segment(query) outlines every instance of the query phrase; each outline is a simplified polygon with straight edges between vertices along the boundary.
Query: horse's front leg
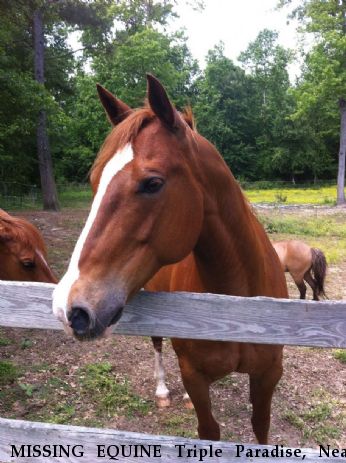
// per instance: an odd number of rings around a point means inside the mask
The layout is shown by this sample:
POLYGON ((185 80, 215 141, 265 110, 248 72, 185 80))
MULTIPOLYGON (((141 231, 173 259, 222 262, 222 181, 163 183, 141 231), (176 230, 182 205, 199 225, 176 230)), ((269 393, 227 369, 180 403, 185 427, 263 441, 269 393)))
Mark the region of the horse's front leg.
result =
POLYGON ((220 440, 220 429, 218 424, 214 418, 211 411, 211 404, 209 392, 209 388, 212 381, 211 381, 204 375, 199 372, 184 358, 179 357, 179 362, 183 383, 195 409, 198 421, 198 434, 200 439, 215 440, 220 440))
POLYGON ((161 337, 151 337, 155 352, 155 358, 154 377, 156 381, 156 390, 155 395, 158 408, 164 408, 170 406, 171 403, 170 398, 170 393, 166 385, 165 380, 165 372, 163 364, 162 350, 163 338, 161 337))
POLYGON ((276 385, 281 378, 283 369, 281 365, 277 364, 260 375, 256 375, 254 374, 250 375, 250 400, 253 406, 252 419, 251 418, 253 430, 259 443, 263 445, 268 444, 268 436, 270 425, 271 403, 274 390, 276 385))

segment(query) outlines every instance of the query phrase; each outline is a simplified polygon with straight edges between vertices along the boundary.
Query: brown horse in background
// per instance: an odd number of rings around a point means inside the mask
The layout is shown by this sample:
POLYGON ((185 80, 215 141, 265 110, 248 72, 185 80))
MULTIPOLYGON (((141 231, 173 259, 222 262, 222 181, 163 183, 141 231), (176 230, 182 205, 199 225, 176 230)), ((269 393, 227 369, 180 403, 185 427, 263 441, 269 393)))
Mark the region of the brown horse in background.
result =
MULTIPOLYGON (((286 282, 277 256, 264 230, 252 212, 238 184, 215 147, 193 130, 172 105, 162 84, 152 76, 148 76, 148 107, 133 111, 101 86, 97 88, 107 114, 114 127, 101 149, 92 171, 91 182, 95 195, 88 218, 74 249, 67 272, 57 286, 53 296, 53 311, 72 335, 81 340, 93 339, 105 335, 120 318, 126 303, 144 286, 155 291, 182 291, 205 292, 242 296, 269 296, 283 298, 288 296, 286 282)), ((220 439, 220 428, 212 413, 209 392, 210 384, 233 371, 250 374, 250 399, 253 407, 252 426, 258 441, 265 445, 268 441, 272 395, 282 373, 282 356, 283 346, 230 342, 178 339, 172 339, 172 344, 178 359, 183 382, 197 413, 199 438, 215 440, 220 439)))
POLYGON ((309 284, 312 289, 314 300, 319 300, 319 296, 325 296, 325 292, 324 285, 327 267, 327 263, 324 253, 319 249, 313 248, 301 241, 297 240, 287 240, 272 243, 278 255, 284 272, 289 272, 298 288, 300 293, 300 299, 305 299, 307 289, 304 280, 309 284))
POLYGON ((0 280, 31 281, 54 283, 58 282, 48 265, 46 259, 47 255, 45 245, 41 234, 36 227, 24 219, 11 216, 0 208, 0 280))

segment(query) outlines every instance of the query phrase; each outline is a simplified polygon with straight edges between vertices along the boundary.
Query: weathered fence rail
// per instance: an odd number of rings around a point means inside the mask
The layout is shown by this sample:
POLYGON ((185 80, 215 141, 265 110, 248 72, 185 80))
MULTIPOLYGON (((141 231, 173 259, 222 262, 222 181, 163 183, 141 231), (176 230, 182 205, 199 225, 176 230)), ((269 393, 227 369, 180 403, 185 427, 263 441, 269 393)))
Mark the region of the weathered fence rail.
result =
MULTIPOLYGON (((126 306, 123 316, 114 329, 114 333, 130 335, 144 335, 200 339, 293 345, 340 348, 346 346, 346 302, 327 301, 321 302, 280 299, 260 297, 247 298, 210 294, 184 293, 150 293, 142 291, 126 306)), ((52 329, 62 329, 62 324, 53 317, 51 306, 51 295, 55 285, 40 283, 0 282, 0 325, 10 327, 52 329)))
MULTIPOLYGON (((346 303, 333 301, 320 302, 278 299, 258 297, 254 298, 243 298, 210 294, 178 293, 149 293, 141 292, 125 309, 121 320, 114 330, 116 334, 149 335, 215 340, 326 347, 346 347, 346 303)), ((111 430, 57 425, 4 419, 0 419, 0 463, 17 462, 75 462, 92 463, 105 461, 138 462, 219 462, 236 462, 253 461, 257 463, 290 462, 301 460, 317 463, 330 461, 345 462, 345 455, 342 451, 325 446, 319 449, 286 449, 281 446, 264 446, 202 441, 171 437, 149 435, 111 430), (61 446, 69 450, 69 456, 54 456, 54 452, 61 452, 61 446), (127 455, 132 451, 132 456, 122 457, 122 448, 127 455), (37 456, 27 456, 36 449, 37 456), (136 448, 142 455, 135 457, 136 448), (76 454, 71 453, 76 445, 76 454), (48 445, 45 453, 43 445, 48 445)), ((35 283, 0 282, 0 326, 49 329, 62 329, 61 325, 53 316, 51 310, 51 295, 54 285, 35 283)))
MULTIPOLYGON (((116 457, 121 463, 184 462, 194 463, 202 461, 206 463, 246 462, 263 463, 278 462, 291 463, 303 460, 308 463, 344 462, 346 458, 328 457, 328 451, 331 456, 332 449, 325 446, 326 455, 323 450, 286 448, 282 446, 265 446, 240 444, 225 442, 213 442, 167 436, 153 435, 103 429, 61 425, 13 420, 0 419, 0 462, 47 462, 98 463, 111 461, 107 456, 108 450, 110 455, 116 456, 118 446, 119 452, 116 457), (39 445, 42 450, 43 444, 51 443, 50 452, 54 452, 53 445, 59 445, 70 446, 70 453, 69 458, 57 457, 23 457, 9 459, 8 443, 17 443, 17 450, 22 444, 39 445), (138 446, 144 445, 150 455, 142 453, 142 457, 136 457, 134 448, 130 449, 130 445, 137 445, 138 454, 140 450, 138 446), (195 445, 197 457, 187 457, 187 449, 193 449, 195 445), (280 456, 280 454, 287 455, 287 451, 300 453, 296 457, 290 456, 280 456), (121 457, 124 448, 126 456, 132 451, 132 456, 121 457), (277 456, 265 456, 271 452, 277 452, 277 456), (74 455, 71 451, 74 446, 74 455), (156 445, 156 458, 154 455, 156 445), (257 450, 258 456, 254 455, 257 450)), ((60 452, 56 448, 56 453, 60 452)))

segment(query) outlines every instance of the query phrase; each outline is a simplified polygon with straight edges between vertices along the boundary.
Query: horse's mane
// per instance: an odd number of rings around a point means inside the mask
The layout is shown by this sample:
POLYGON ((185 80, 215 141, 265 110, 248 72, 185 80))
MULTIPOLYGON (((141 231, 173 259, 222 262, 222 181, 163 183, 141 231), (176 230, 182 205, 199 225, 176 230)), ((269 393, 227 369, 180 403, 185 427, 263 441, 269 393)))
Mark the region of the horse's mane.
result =
POLYGON ((23 219, 16 217, 14 217, 5 212, 4 210, 0 209, 0 239, 7 241, 18 241, 29 247, 39 249, 46 256, 46 249, 45 244, 41 235, 37 228, 29 222, 23 219))
MULTIPOLYGON (((132 142, 136 137, 142 128, 150 122, 156 117, 151 109, 147 106, 142 108, 135 110, 119 124, 113 128, 103 144, 91 169, 90 178, 92 188, 95 194, 99 183, 103 169, 107 163, 117 151, 121 150, 126 144, 132 142)), ((191 129, 195 132, 195 122, 191 107, 187 107, 181 114, 182 118, 191 129)))
POLYGON ((196 132, 196 124, 193 112, 191 106, 186 106, 181 114, 181 115, 183 119, 188 125, 192 130, 196 132))

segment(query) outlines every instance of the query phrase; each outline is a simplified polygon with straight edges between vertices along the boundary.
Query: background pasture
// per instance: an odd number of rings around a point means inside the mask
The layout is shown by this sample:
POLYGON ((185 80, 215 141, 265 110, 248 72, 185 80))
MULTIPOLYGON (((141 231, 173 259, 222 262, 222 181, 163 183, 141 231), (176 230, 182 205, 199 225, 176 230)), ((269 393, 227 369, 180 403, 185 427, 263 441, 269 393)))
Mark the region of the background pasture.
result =
MULTIPOLYGON (((149 338, 115 337, 90 344, 80 344, 60 333, 35 330, 21 330, 2 328, 0 332, 0 349, 2 359, 0 363, 0 416, 50 422, 117 428, 136 431, 196 437, 194 413, 184 408, 182 398, 183 390, 174 353, 167 340, 164 347, 169 387, 172 392, 173 406, 166 410, 157 410, 154 403, 153 350, 149 338)), ((285 371, 274 398, 273 409, 272 442, 295 446, 316 446, 318 442, 339 446, 346 446, 346 404, 344 394, 346 379, 346 356, 344 350, 336 350, 290 347, 285 349, 285 371)), ((274 202, 271 207, 256 206, 255 210, 273 240, 296 238, 323 249, 330 263, 326 287, 329 299, 346 299, 345 279, 346 275, 346 223, 344 210, 323 206, 282 206, 274 202)), ((87 216, 90 191, 71 188, 64 192, 67 207, 59 214, 40 211, 19 211, 15 213, 34 222, 43 231, 49 250, 49 259, 56 273, 61 276, 66 268, 72 249, 87 216)), ((219 381, 213 388, 214 409, 221 423, 223 439, 253 442, 250 420, 250 406, 248 402, 247 377, 236 374, 219 381)), ((288 276, 290 297, 297 297, 299 292, 288 276)))

